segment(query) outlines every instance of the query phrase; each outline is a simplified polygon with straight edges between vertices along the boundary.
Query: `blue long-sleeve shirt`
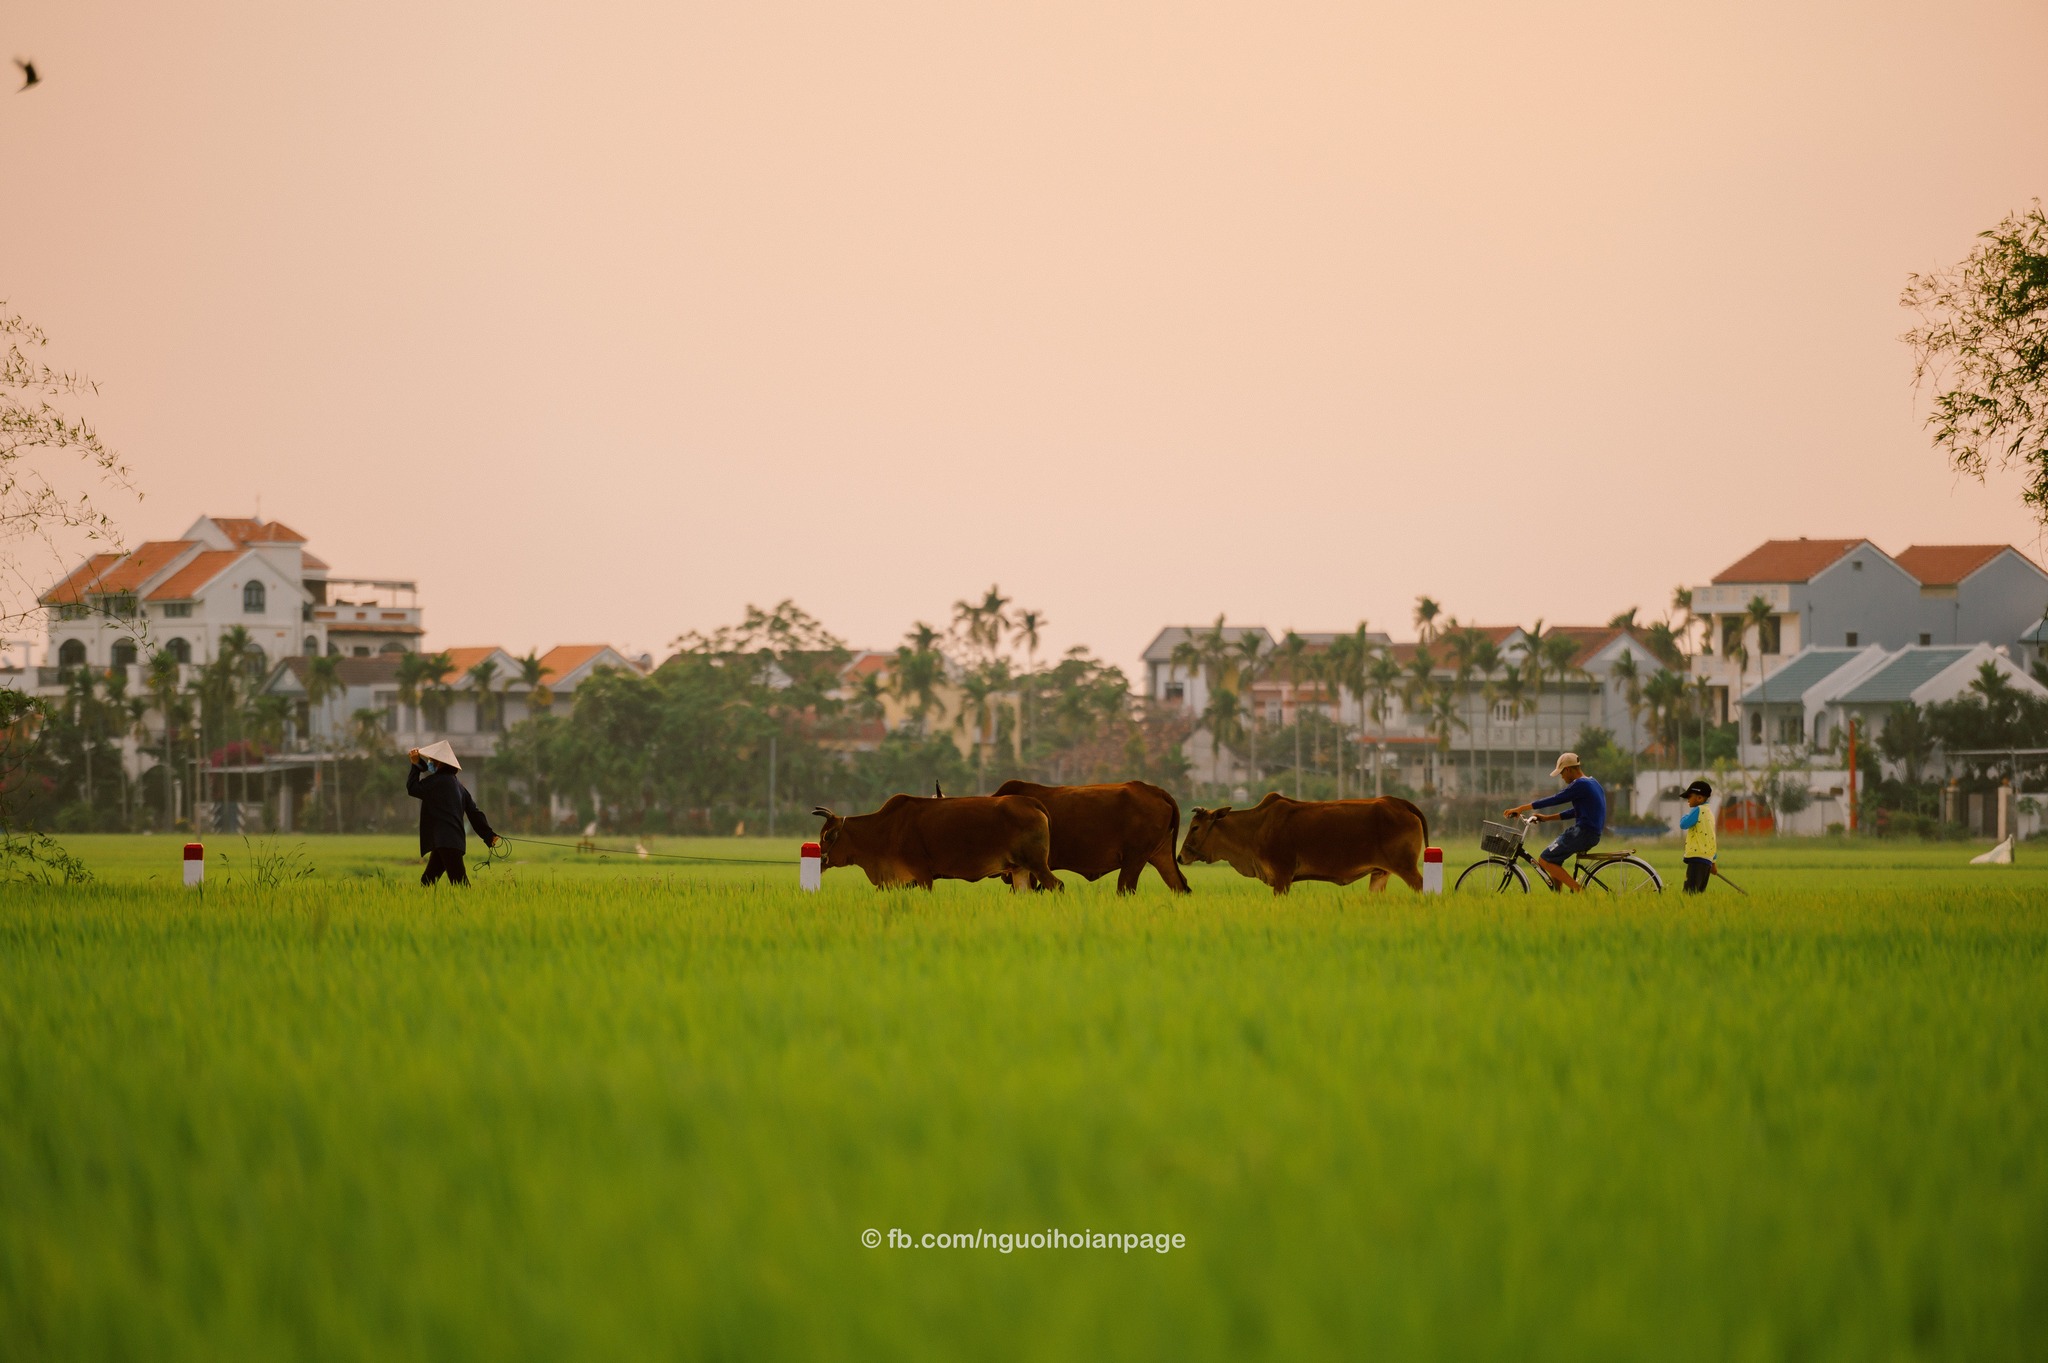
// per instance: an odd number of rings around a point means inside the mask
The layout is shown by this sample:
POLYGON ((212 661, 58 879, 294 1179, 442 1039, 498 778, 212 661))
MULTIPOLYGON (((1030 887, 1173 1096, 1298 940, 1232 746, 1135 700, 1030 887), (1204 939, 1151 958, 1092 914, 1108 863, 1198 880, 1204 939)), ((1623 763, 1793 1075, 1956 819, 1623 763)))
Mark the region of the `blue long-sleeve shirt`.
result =
POLYGON ((1600 784, 1589 776, 1580 776, 1553 795, 1531 802, 1532 808, 1540 810, 1567 804, 1571 805, 1573 816, 1579 828, 1595 834, 1603 832, 1607 813, 1606 797, 1600 784))

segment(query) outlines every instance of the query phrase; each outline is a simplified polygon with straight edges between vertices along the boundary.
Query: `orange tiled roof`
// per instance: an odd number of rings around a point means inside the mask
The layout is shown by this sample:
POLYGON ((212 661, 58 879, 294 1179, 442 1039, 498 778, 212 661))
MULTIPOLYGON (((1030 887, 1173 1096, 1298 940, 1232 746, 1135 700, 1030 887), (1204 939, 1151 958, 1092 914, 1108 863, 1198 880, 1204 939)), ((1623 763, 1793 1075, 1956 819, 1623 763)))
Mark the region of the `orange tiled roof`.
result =
POLYGON ((243 556, 244 549, 203 551, 183 566, 167 580, 149 593, 147 599, 151 601, 188 600, 243 556))
POLYGON ((96 594, 136 591, 146 581, 197 544, 191 541, 145 542, 104 575, 93 589, 96 594))
POLYGON ((110 552, 93 555, 45 593, 41 599, 43 605, 75 604, 82 600, 86 589, 96 584, 103 574, 121 559, 124 555, 110 552))
POLYGON ((541 662, 549 670, 547 677, 554 681, 559 681, 608 650, 616 652, 608 644, 578 644, 574 645, 558 645, 542 656, 541 662))
POLYGON ((305 543, 307 538, 279 522, 266 523, 254 518, 231 518, 209 517, 237 545, 256 543, 305 543))
POLYGON ((310 570, 328 570, 330 565, 308 551, 302 551, 302 563, 304 568, 310 570))
MULTIPOLYGON (((466 678, 469 669, 502 651, 499 646, 466 647, 443 650, 448 656, 453 667, 452 676, 458 679, 466 678)), ((500 679, 510 675, 500 670, 500 679)))
POLYGON ((1942 586, 1956 585, 2010 547, 2002 544, 1981 545, 1913 545, 1895 557, 1896 561, 1923 585, 1942 586))
POLYGON ((1712 581, 1717 584, 1800 582, 1808 581, 1859 545, 1866 543, 1863 539, 1801 539, 1791 540, 1769 540, 1715 576, 1712 581))

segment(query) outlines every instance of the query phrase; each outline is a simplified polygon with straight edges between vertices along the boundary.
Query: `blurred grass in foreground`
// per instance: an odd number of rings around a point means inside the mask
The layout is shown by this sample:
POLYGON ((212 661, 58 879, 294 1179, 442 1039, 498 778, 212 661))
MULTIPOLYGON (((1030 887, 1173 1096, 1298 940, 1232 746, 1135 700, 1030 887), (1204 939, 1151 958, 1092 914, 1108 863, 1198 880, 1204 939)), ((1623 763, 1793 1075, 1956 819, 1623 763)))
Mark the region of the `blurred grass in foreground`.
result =
MULTIPOLYGON (((406 839, 304 839, 319 874, 271 893, 216 877, 203 897, 147 881, 172 839, 73 839, 104 883, 0 898, 0 1356, 30 1358, 1096 1357, 2036 1358, 2048 1319, 2048 885, 2035 868, 1959 869, 1968 849, 1772 845, 1723 855, 1754 895, 1609 905, 1547 896, 1435 900, 1306 886, 1287 901, 1210 867, 1184 902, 1156 888, 1119 903, 1107 882, 1020 900, 989 884, 886 896, 837 871, 818 897, 793 892, 793 871, 520 857, 483 873, 470 893, 418 891, 406 839), (863 1249, 864 1229, 1185 1233, 1177 1253, 863 1249)), ((704 851, 773 856, 762 843, 713 840, 704 851)))

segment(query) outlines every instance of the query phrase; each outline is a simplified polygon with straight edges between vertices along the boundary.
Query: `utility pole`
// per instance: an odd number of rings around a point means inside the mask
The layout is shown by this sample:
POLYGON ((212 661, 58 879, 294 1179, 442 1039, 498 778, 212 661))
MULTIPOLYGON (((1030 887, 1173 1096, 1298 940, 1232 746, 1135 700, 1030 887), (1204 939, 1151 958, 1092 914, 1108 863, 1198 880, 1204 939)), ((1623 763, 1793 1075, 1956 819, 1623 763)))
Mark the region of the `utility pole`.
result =
POLYGON ((1857 798, 1858 728, 1857 719, 1852 715, 1849 721, 1847 750, 1848 756, 1847 790, 1848 796, 1848 832, 1853 835, 1858 828, 1858 807, 1857 798))

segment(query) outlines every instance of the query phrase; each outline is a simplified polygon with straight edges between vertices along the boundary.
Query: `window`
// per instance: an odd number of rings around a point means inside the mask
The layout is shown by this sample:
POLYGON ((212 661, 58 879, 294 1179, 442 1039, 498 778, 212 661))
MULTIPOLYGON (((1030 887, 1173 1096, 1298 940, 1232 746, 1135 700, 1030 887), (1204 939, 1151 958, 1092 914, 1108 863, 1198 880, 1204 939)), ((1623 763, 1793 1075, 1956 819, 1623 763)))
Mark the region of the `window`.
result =
POLYGON ((192 602, 168 602, 163 608, 163 617, 177 619, 190 618, 192 614, 192 602))
POLYGON ((1182 703, 1185 698, 1185 688, 1184 683, 1177 681, 1170 681, 1165 684, 1164 693, 1164 700, 1169 703, 1182 703))
POLYGON ((1761 711, 1757 710, 1750 713, 1750 743, 1760 745, 1763 741, 1763 733, 1764 719, 1761 711))
POLYGON ((111 658, 111 667, 122 670, 133 665, 137 657, 137 647, 133 639, 125 639, 116 642, 112 647, 111 658))
POLYGON ((1859 572, 1863 570, 1864 564, 1862 560, 1852 560, 1852 571, 1857 571, 1859 572))
POLYGON ((75 639, 65 641, 60 647, 58 656, 60 669, 66 669, 85 665, 87 659, 87 648, 83 641, 75 639))
POLYGON ((266 608, 266 592, 264 584, 259 581, 252 581, 243 586, 243 607, 245 614, 263 614, 266 608))
POLYGON ((1798 744, 1804 740, 1804 716, 1800 712, 1779 717, 1778 726, 1777 741, 1782 744, 1798 744))
POLYGON ((1733 655, 1741 646, 1744 630, 1744 617, 1734 616, 1722 617, 1722 653, 1724 657, 1733 655))
POLYGON ((352 656, 360 658, 366 658, 371 656, 371 650, 366 646, 355 646, 352 651, 352 656))
POLYGON ((57 619, 70 621, 86 619, 89 613, 86 604, 73 602, 60 605, 57 610, 57 619))
POLYGON ((1759 625, 1760 641, 1760 653, 1768 655, 1775 655, 1781 651, 1781 631, 1782 617, 1773 615, 1759 625))
POLYGON ((248 675, 254 678, 261 678, 268 670, 269 662, 266 652, 259 646, 252 643, 245 646, 245 665, 248 675))
POLYGON ((1853 648, 1858 646, 1858 632, 1854 631, 1848 631, 1845 635, 1845 646, 1853 648))
POLYGON ((1931 645, 1931 634, 1927 633, 1921 633, 1918 637, 1918 641, 1919 645, 1925 647, 1931 645))
POLYGON ((302 641, 302 656, 310 658, 319 655, 319 646, 317 638, 311 635, 306 635, 302 641))
POLYGON ((189 642, 180 636, 169 640, 164 651, 172 657, 178 664, 189 664, 191 660, 191 648, 189 642))

